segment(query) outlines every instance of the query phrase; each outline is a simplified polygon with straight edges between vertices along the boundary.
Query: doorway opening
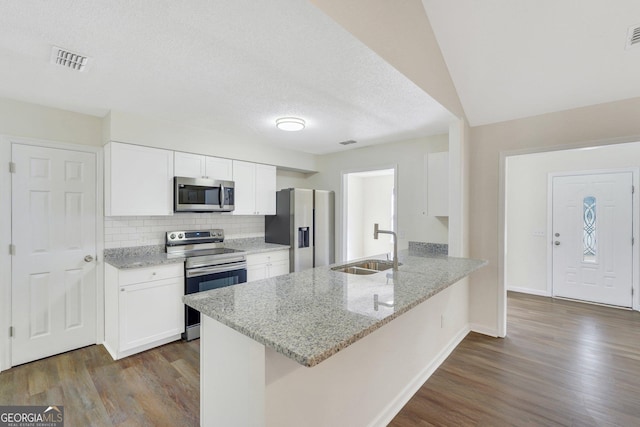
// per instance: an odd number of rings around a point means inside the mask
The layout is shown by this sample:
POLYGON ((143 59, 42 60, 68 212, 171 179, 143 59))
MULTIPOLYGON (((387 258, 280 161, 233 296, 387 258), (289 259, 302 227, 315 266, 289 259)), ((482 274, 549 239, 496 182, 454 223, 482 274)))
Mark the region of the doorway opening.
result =
MULTIPOLYGON (((640 142, 623 142, 614 144, 547 151, 524 151, 501 154, 501 234, 499 242, 499 271, 501 287, 499 308, 504 313, 500 337, 506 335, 506 291, 513 291, 549 297, 554 296, 553 277, 553 252, 556 240, 563 246, 564 240, 554 239, 556 231, 552 227, 552 204, 553 176, 589 174, 613 171, 626 171, 632 173, 632 183, 636 190, 632 203, 633 229, 628 233, 627 242, 636 241, 632 248, 632 287, 634 294, 631 304, 634 311, 640 307, 638 295, 640 264, 638 260, 638 224, 640 220, 639 203, 637 194, 639 175, 636 159, 640 156, 640 142)), ((585 215, 584 203, 591 200, 586 193, 580 200, 579 213, 585 215)), ((593 247, 582 259, 589 261, 593 247)), ((598 202, 600 209, 606 208, 598 202)), ((583 233, 585 224, 581 222, 583 233)), ((582 236, 577 241, 583 243, 582 236)))
POLYGON ((391 236, 385 236, 377 240, 373 238, 374 223, 379 224, 380 229, 397 231, 396 172, 396 166, 377 169, 356 171, 343 173, 343 238, 342 247, 343 261, 345 261, 392 252, 393 248, 393 241, 391 236))

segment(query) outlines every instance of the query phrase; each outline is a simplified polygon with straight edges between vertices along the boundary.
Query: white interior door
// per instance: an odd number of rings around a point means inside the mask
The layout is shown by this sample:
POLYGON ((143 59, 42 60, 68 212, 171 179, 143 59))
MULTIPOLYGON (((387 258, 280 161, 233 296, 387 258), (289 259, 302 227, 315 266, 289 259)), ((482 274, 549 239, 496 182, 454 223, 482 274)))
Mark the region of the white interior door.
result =
POLYGON ((613 173, 553 177, 552 213, 553 243, 553 295, 557 296, 625 307, 632 307, 632 277, 633 195, 632 191, 633 177, 631 172, 613 173))
POLYGON ((12 176, 12 238, 14 249, 12 260, 12 324, 14 331, 12 346, 12 366, 96 343, 96 200, 96 155, 92 153, 14 144, 12 148, 12 160, 15 165, 15 172, 12 176))

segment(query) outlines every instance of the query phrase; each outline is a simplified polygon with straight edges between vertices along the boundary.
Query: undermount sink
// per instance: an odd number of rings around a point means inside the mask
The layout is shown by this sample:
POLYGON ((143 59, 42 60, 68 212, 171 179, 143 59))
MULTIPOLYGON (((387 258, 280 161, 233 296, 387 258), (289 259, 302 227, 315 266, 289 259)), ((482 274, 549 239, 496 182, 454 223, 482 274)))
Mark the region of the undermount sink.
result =
POLYGON ((333 271, 337 271, 346 273, 350 274, 365 275, 374 274, 378 272, 387 270, 393 268, 393 262, 391 261, 372 259, 368 259, 370 260, 365 260, 347 264, 338 266, 332 268, 333 271))
POLYGON ((335 267, 331 270, 347 273, 349 274, 364 275, 374 274, 378 272, 379 271, 374 270, 366 269, 353 266, 349 267, 345 267, 339 266, 341 267, 335 267))

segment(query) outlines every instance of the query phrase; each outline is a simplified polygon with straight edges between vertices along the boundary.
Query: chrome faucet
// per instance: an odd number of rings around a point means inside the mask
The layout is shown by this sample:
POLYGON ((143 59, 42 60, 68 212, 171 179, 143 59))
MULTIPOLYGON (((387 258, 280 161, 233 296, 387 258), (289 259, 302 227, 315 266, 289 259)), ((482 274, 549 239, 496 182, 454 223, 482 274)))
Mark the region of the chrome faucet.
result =
POLYGON ((398 270, 398 266, 397 245, 397 236, 395 232, 387 230, 380 230, 379 228, 379 224, 375 222, 374 227, 374 239, 378 240, 378 235, 381 234, 391 234, 393 237, 394 248, 393 257, 393 270, 396 271, 398 270))

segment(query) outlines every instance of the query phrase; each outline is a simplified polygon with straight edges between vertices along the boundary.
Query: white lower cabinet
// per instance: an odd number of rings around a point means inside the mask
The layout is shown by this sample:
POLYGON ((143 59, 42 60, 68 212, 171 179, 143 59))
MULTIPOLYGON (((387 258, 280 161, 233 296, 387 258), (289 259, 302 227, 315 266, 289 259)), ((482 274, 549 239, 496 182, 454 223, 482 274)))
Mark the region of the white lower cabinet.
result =
POLYGON ((119 359, 181 338, 184 327, 184 306, 182 299, 184 292, 184 278, 183 263, 120 270, 110 265, 105 266, 105 346, 114 359, 119 359))
POLYGON ((289 273, 289 252, 288 248, 283 250, 277 250, 273 251, 247 255, 247 281, 249 282, 262 279, 269 278, 289 273))

